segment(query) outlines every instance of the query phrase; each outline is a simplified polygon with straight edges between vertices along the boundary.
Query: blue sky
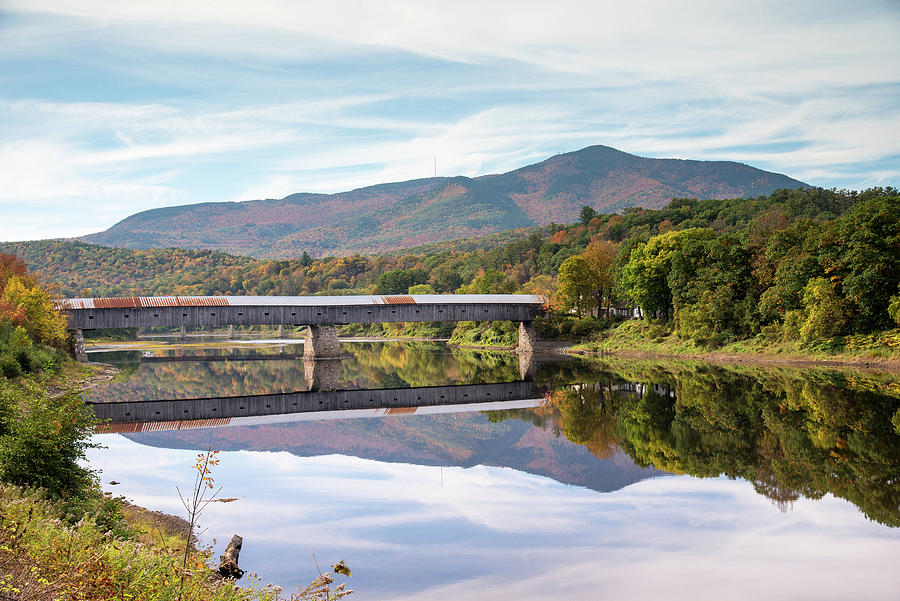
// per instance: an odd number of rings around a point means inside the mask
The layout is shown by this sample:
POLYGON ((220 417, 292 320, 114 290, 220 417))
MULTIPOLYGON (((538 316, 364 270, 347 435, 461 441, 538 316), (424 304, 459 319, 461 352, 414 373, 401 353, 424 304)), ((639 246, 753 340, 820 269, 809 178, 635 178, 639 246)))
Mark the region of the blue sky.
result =
POLYGON ((102 230, 134 212, 156 207, 206 201, 275 198, 302 191, 334 192, 372 184, 431 176, 436 158, 438 175, 475 175, 500 172, 596 143, 644 156, 740 161, 823 186, 855 189, 900 183, 900 6, 899 2, 607 2, 601 1, 429 2, 298 2, 282 0, 110 2, 102 0, 1 0, 0 5, 0 241, 73 236, 102 230))

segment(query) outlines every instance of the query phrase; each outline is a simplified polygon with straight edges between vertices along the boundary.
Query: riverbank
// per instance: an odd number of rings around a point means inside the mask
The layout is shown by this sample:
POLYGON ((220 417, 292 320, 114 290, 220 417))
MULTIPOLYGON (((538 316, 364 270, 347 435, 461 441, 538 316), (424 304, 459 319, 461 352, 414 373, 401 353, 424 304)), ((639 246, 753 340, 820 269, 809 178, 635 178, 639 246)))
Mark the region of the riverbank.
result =
POLYGON ((850 367, 900 372, 900 329, 869 335, 859 335, 819 341, 816 345, 807 345, 797 342, 770 341, 760 337, 729 343, 713 349, 705 348, 692 341, 676 337, 663 325, 645 321, 631 320, 601 334, 600 339, 571 345, 563 351, 568 354, 587 356, 613 356, 646 359, 688 359, 727 364, 751 364, 802 367, 850 367))

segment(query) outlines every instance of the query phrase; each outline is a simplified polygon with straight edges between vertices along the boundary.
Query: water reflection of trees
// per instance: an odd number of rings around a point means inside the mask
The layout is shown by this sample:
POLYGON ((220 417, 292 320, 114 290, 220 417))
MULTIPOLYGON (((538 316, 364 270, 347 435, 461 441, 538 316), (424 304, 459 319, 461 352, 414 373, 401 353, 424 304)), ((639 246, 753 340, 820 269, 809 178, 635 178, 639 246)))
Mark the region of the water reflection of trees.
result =
POLYGON ((585 446, 597 457, 607 457, 621 447, 638 465, 702 477, 726 476, 746 479, 784 510, 798 497, 819 498, 828 493, 852 501, 872 520, 900 527, 900 437, 891 420, 900 407, 900 385, 896 378, 823 371, 731 369, 706 365, 666 367, 659 364, 597 364, 581 385, 556 386, 542 415, 532 414, 545 427, 555 427, 571 441, 585 446))
MULTIPOLYGON (((140 353, 108 355, 102 359, 119 361, 122 371, 112 383, 91 391, 89 398, 92 402, 186 398, 294 392, 308 389, 310 383, 305 370, 303 360, 293 357, 278 360, 278 350, 261 351, 241 348, 232 351, 243 357, 254 354, 263 354, 266 360, 231 360, 228 354, 233 349, 208 349, 189 351, 211 357, 209 361, 140 362, 140 353)), ((457 349, 426 342, 406 343, 360 343, 342 345, 345 358, 340 361, 337 387, 350 389, 409 387, 502 382, 518 380, 518 365, 516 357, 509 353, 490 353, 457 349)), ((302 354, 302 347, 285 349, 287 354, 302 354)), ((174 351, 159 351, 158 356, 171 356, 174 351)))

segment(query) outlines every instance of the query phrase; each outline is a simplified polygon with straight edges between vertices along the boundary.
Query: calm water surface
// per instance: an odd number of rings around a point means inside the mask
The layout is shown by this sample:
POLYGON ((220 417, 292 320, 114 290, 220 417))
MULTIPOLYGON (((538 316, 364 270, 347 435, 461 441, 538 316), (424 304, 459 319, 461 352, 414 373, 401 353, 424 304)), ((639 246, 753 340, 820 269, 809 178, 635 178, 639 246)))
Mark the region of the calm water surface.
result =
POLYGON ((301 361, 302 346, 245 345, 235 348, 160 348, 94 354, 92 359, 115 363, 123 369, 115 381, 91 393, 94 402, 223 397, 324 389, 420 388, 427 399, 428 387, 532 380, 543 392, 540 397, 497 405, 418 411, 406 409, 316 413, 246 419, 211 422, 119 426, 132 433, 97 435, 106 448, 90 453, 92 466, 102 469, 106 488, 149 508, 182 514, 175 487, 189 488, 196 453, 209 447, 223 451, 214 476, 223 496, 240 500, 210 505, 202 515, 203 538, 219 555, 234 532, 244 537, 241 565, 289 592, 316 575, 313 553, 321 566, 344 560, 352 567, 356 599, 594 599, 601 596, 637 599, 898 599, 900 577, 895 561, 900 549, 900 381, 890 375, 816 370, 726 368, 694 363, 539 361, 523 366, 513 354, 465 352, 430 343, 348 343, 345 360, 324 369, 301 361))

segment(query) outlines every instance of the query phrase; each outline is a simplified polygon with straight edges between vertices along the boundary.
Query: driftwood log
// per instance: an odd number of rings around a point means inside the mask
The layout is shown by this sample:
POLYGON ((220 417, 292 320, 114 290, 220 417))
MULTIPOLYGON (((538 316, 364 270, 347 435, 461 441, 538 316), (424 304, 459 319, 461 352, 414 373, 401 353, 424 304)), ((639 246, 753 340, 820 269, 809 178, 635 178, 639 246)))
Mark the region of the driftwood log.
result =
POLYGON ((220 557, 220 562, 218 570, 219 574, 226 578, 240 579, 245 572, 238 567, 239 554, 242 546, 242 539, 239 535, 235 534, 227 546, 224 553, 220 557))

